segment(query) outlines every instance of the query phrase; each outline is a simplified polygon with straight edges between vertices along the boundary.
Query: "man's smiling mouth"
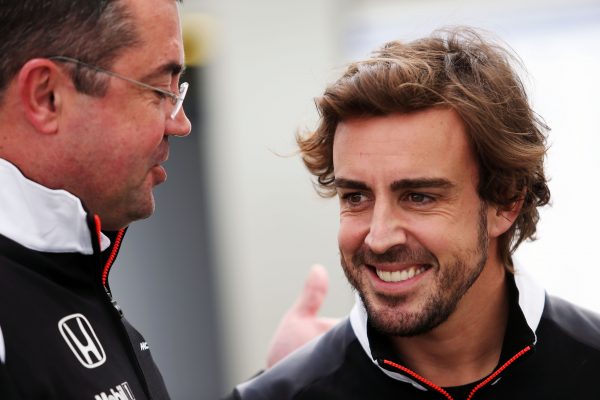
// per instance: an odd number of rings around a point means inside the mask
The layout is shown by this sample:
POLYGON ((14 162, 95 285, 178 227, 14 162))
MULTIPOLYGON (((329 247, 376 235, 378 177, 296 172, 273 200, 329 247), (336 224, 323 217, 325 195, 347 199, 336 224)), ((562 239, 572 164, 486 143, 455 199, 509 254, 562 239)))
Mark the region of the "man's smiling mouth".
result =
POLYGON ((382 281, 387 282, 402 282, 411 279, 420 274, 428 270, 430 268, 424 264, 420 266, 413 266, 400 271, 390 271, 382 270, 374 268, 377 275, 382 281))

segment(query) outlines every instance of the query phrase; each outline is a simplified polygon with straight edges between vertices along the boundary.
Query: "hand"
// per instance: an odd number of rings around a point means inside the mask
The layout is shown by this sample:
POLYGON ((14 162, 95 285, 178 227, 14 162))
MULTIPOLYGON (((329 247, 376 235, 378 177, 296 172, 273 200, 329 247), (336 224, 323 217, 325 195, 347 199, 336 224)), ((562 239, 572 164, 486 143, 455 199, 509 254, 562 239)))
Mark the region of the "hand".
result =
POLYGON ((284 315, 271 342, 267 355, 267 369, 272 366, 287 355, 319 335, 327 331, 340 320, 336 319, 317 317, 318 312, 322 305, 328 290, 328 277, 325 268, 320 265, 314 265, 311 269, 302 291, 295 303, 284 315))

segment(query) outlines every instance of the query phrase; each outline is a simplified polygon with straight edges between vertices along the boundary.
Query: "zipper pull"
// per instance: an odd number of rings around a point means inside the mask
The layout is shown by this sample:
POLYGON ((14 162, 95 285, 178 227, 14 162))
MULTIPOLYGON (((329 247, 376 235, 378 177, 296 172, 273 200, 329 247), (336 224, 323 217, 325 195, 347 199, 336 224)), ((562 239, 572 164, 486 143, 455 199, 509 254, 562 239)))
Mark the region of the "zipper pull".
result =
POLYGON ((122 319, 123 315, 124 316, 123 312, 121 308, 113 297, 109 290, 105 287, 104 288, 106 293, 112 305, 117 311, 122 319))

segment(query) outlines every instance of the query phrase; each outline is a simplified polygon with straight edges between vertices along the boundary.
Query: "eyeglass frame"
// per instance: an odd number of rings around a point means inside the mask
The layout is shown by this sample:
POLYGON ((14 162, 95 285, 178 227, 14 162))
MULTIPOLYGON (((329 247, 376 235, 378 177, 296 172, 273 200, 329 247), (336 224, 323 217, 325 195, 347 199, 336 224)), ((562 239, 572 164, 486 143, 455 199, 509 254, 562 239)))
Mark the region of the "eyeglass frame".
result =
POLYGON ((173 110, 170 115, 170 119, 174 119, 182 108, 183 103, 189 87, 189 82, 182 82, 179 87, 179 94, 147 84, 143 82, 130 78, 120 74, 74 58, 65 56, 53 56, 47 58, 51 60, 62 62, 69 62, 84 66, 99 72, 115 77, 144 88, 150 90, 160 93, 170 98, 174 106, 173 110))

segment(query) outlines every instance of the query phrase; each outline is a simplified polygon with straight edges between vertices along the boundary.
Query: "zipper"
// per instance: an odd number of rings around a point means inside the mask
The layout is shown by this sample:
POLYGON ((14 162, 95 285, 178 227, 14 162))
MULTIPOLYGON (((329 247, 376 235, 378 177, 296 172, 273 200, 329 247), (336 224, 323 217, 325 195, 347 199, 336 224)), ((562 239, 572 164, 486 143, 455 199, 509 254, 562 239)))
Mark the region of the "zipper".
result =
POLYGON ((102 274, 102 283, 105 288, 108 292, 107 285, 107 281, 109 272, 115 260, 121 244, 125 231, 124 227, 123 229, 119 230, 117 235, 110 255, 104 267, 102 274))
MULTIPOLYGON (((142 389, 148 399, 153 399, 143 370, 141 366, 127 330, 122 320, 124 316, 123 312, 121 308, 113 297, 108 287, 108 275, 118 253, 126 229, 124 228, 119 230, 114 242, 111 252, 103 268, 101 279, 102 287, 112 307, 116 311, 117 322, 125 339, 126 347, 129 351, 131 360, 133 360, 134 366, 141 384, 142 389)), ((101 222, 99 216, 94 215, 94 221, 98 240, 100 243, 101 233, 101 222)))
MULTIPOLYGON (((118 232, 113 244, 111 252, 103 268, 101 276, 102 285, 107 296, 111 304, 116 310, 119 314, 120 318, 122 318, 124 314, 121 308, 113 297, 108 287, 107 281, 110 270, 115 260, 121 244, 125 232, 125 228, 118 231, 118 232)), ((99 215, 94 215, 94 222, 99 245, 101 241, 101 221, 99 215)))
MULTIPOLYGON (((499 375, 520 358, 532 350, 532 346, 527 346, 516 354, 497 369, 485 379, 475 386, 471 391, 466 400, 472 400, 477 392, 492 382, 499 377, 499 375)), ((385 359, 380 362, 399 370, 433 390, 439 393, 449 400, 455 400, 448 392, 441 387, 437 385, 413 371, 397 363, 385 359)))
POLYGON ((122 309, 117 302, 113 297, 111 293, 107 287, 105 286, 104 288, 105 292, 108 297, 110 302, 115 310, 119 313, 119 317, 122 318, 123 318, 124 315, 122 309))

